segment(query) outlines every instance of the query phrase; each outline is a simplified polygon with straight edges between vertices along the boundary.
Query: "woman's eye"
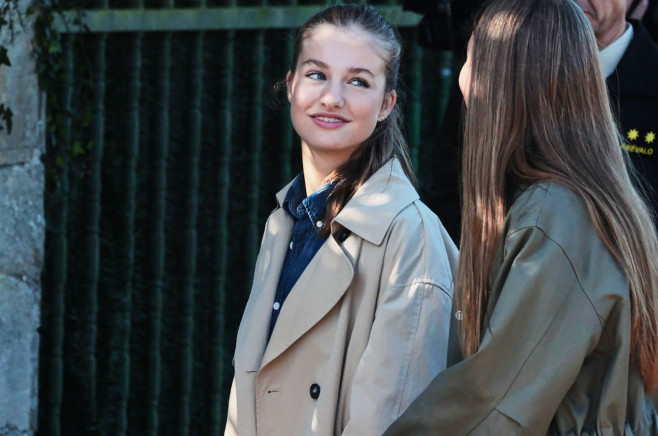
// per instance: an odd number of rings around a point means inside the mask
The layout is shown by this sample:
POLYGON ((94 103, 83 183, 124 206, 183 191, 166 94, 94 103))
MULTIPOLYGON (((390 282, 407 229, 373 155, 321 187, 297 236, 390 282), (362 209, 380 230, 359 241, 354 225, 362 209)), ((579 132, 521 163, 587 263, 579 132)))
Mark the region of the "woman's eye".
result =
POLYGON ((316 71, 312 71, 308 73, 307 72, 306 77, 316 80, 323 80, 326 78, 324 74, 320 72, 316 71))
POLYGON ((361 87, 369 88, 369 86, 370 86, 368 82, 364 80, 359 78, 357 78, 350 80, 350 84, 361 87))

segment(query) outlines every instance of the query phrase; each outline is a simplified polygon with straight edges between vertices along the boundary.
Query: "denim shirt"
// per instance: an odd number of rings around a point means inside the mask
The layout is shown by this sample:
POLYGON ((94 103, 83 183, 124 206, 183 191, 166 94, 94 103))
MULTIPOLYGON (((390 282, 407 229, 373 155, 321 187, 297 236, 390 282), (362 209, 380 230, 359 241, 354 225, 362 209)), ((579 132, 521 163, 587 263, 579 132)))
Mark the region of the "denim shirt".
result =
POLYGON ((274 300, 269 333, 271 335, 284 302, 294 285, 327 238, 318 234, 324 224, 322 220, 326 209, 327 200, 338 181, 323 185, 320 189, 306 197, 305 181, 303 174, 299 174, 293 182, 282 205, 283 209, 293 218, 294 224, 291 239, 282 270, 274 300))

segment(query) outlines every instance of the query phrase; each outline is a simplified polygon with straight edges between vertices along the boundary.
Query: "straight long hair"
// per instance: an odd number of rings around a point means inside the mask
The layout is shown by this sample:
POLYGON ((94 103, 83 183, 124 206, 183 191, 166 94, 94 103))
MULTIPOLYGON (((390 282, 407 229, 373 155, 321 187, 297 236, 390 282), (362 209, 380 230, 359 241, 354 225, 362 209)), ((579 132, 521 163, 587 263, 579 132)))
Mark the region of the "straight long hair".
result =
POLYGON ((627 167, 627 158, 609 106, 606 87, 600 68, 596 42, 590 26, 582 11, 570 0, 495 0, 486 7, 474 26, 469 107, 466 112, 463 158, 463 222, 456 290, 458 304, 463 313, 462 347, 467 355, 477 351, 483 332, 493 264, 511 199, 511 188, 543 181, 556 181, 568 187, 582 200, 601 239, 626 272, 629 280, 632 308, 631 352, 638 362, 648 391, 658 386, 658 245, 655 228, 647 205, 632 183, 627 167))
MULTIPOLYGON (((355 151, 350 159, 334 171, 330 178, 340 180, 328 198, 323 228, 319 234, 326 236, 330 234, 332 221, 363 183, 374 173, 393 157, 397 158, 410 181, 415 184, 416 180, 406 142, 401 130, 402 118, 399 101, 401 96, 398 91, 398 102, 385 120, 377 123, 373 132, 355 151)), ((325 9, 312 17, 299 29, 296 39, 291 73, 294 74, 304 40, 320 25, 327 24, 342 28, 356 28, 367 33, 385 61, 385 92, 389 93, 397 89, 402 49, 398 33, 373 7, 353 4, 338 4, 325 9)), ((341 229, 337 225, 333 232, 338 233, 341 229)))

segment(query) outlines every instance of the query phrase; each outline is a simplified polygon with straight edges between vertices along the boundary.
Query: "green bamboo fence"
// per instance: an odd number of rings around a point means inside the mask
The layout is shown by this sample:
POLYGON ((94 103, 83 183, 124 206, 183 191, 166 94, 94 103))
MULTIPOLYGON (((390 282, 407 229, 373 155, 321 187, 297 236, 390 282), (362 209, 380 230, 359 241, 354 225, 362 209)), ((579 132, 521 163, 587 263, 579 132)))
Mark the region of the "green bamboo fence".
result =
POLYGON ((146 362, 145 423, 144 428, 146 436, 154 436, 158 435, 160 386, 161 380, 161 341, 162 299, 165 257, 165 227, 167 180, 167 158, 169 145, 170 81, 171 57, 171 33, 165 33, 155 49, 160 57, 156 85, 160 97, 155 109, 155 129, 149 183, 149 196, 147 217, 148 251, 151 253, 147 261, 147 309, 150 316, 146 324, 147 333, 145 338, 147 351, 146 362))
MULTIPOLYGON (((51 172, 46 180, 45 193, 45 213, 47 218, 45 240, 46 248, 42 278, 43 288, 41 317, 40 368, 40 400, 39 419, 41 431, 45 434, 56 436, 60 435, 63 390, 64 357, 63 353, 64 337, 65 298, 67 289, 67 254, 69 250, 67 231, 69 183, 68 164, 62 152, 70 145, 69 144, 47 144, 47 169, 51 172)), ((62 89, 64 107, 70 111, 73 93, 73 52, 71 38, 65 36, 62 40, 64 58, 64 77, 62 89)), ((71 120, 66 120, 67 133, 71 131, 71 120)), ((62 139, 66 142, 72 141, 69 134, 62 139)))

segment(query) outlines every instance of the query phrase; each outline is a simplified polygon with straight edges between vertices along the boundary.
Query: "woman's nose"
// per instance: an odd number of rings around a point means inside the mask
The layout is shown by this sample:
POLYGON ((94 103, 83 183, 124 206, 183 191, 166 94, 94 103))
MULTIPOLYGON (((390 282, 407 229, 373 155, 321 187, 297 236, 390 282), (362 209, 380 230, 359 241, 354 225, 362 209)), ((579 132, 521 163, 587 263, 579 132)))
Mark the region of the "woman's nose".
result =
POLYGON ((343 88, 342 83, 334 81, 328 81, 325 85, 321 99, 322 104, 328 107, 341 107, 344 103, 344 92, 343 88))

